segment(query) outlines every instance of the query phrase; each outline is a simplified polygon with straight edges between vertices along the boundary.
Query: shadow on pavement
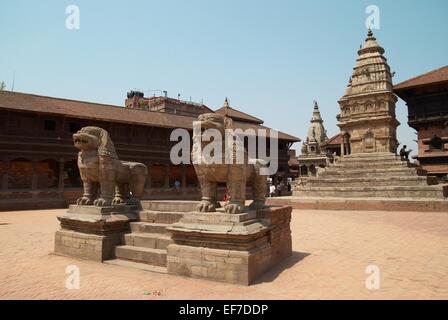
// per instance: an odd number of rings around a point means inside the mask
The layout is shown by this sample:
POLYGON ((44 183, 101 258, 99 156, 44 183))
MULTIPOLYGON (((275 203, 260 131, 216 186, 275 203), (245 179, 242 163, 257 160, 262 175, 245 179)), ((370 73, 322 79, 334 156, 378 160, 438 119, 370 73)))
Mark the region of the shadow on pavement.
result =
POLYGON ((309 253, 303 252, 293 251, 291 256, 280 263, 256 279, 252 284, 252 285, 259 284, 265 282, 271 282, 275 280, 283 271, 292 267, 297 263, 304 259, 305 258, 311 254, 309 253))

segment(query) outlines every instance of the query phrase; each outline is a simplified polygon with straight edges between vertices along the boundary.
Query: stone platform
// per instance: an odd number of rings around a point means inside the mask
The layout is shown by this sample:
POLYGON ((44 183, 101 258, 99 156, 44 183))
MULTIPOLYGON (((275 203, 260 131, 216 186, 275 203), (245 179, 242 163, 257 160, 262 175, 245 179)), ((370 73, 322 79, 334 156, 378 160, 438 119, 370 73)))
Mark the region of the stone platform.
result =
POLYGON ((92 206, 71 206, 66 214, 58 217, 62 228, 55 233, 55 253, 57 254, 93 260, 121 266, 156 272, 248 285, 257 277, 292 254, 292 246, 290 224, 292 207, 288 206, 268 206, 258 211, 250 211, 240 214, 227 214, 221 207, 217 212, 209 213, 195 212, 198 202, 194 201, 142 201, 140 208, 136 206, 117 206, 100 208, 92 206))
POLYGON ((98 261, 102 261, 113 258, 115 254, 115 247, 121 243, 123 235, 129 231, 129 222, 137 220, 139 210, 138 206, 121 205, 104 207, 86 206, 71 205, 66 214, 57 217, 61 225, 61 229, 56 232, 54 252, 57 254, 74 257, 98 261))
POLYGON ((448 212, 448 200, 438 199, 426 199, 404 198, 351 198, 321 197, 323 198, 313 197, 303 197, 290 196, 286 197, 276 197, 267 199, 267 205, 286 205, 290 206, 294 209, 315 210, 332 210, 383 211, 396 211, 423 212, 448 212))
POLYGON ((168 253, 167 264, 168 273, 191 277, 248 285, 252 283, 254 279, 278 263, 291 255, 292 248, 290 224, 292 207, 268 207, 259 211, 251 211, 240 214, 226 214, 223 210, 213 213, 195 213, 184 217, 168 228, 172 235, 173 243, 167 246, 168 253))
POLYGON ((413 164, 400 160, 400 157, 392 153, 358 153, 342 157, 334 164, 321 171, 317 177, 308 179, 304 185, 296 186, 292 196, 305 199, 312 198, 337 198, 341 199, 356 198, 368 199, 372 198, 407 199, 445 199, 448 195, 448 185, 438 185, 436 177, 427 176, 425 172, 413 164))

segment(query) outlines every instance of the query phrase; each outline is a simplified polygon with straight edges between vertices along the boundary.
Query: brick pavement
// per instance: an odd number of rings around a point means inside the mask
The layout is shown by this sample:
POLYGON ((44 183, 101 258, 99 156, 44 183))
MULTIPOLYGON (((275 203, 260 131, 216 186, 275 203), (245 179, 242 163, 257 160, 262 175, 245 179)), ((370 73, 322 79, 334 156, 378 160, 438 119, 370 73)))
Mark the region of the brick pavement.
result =
POLYGON ((261 277, 256 283, 248 287, 154 273, 53 255, 54 232, 59 227, 56 218, 63 210, 0 212, 0 299, 429 299, 448 299, 448 213, 426 212, 332 211, 294 210, 292 224, 294 256, 285 263, 261 277), (66 267, 73 264, 79 266, 81 275, 81 285, 79 289, 65 289, 66 267), (380 271, 380 290, 367 290, 365 284, 366 277, 365 269, 368 265, 377 265, 380 271))

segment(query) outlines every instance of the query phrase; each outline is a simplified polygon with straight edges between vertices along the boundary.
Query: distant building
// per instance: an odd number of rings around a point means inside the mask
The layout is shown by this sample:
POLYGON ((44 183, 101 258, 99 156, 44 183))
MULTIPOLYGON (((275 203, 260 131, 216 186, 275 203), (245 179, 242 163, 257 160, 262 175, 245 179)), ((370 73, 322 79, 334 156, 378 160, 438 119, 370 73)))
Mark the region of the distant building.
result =
MULTIPOLYGON (((339 156, 341 155, 342 150, 343 146, 341 146, 342 144, 342 138, 341 133, 339 133, 328 139, 322 144, 321 145, 321 150, 322 148, 324 154, 329 155, 330 155, 332 159, 334 155, 339 156)), ((346 144, 344 148, 344 149, 346 151, 346 155, 350 153, 350 145, 346 144)))
POLYGON ((417 159, 420 166, 427 171, 428 175, 434 175, 440 177, 446 177, 448 173, 448 65, 405 81, 394 86, 394 93, 406 102, 408 109, 408 124, 417 131, 418 147, 418 152, 417 159))
POLYGON ((201 114, 213 111, 205 105, 189 101, 185 101, 178 99, 171 98, 166 96, 159 96, 145 97, 143 93, 138 91, 131 91, 127 93, 127 98, 125 101, 125 107, 135 109, 140 109, 174 114, 188 116, 196 117, 201 114))
POLYGON ((317 168, 325 168, 330 160, 330 156, 326 154, 324 149, 322 149, 322 145, 328 140, 327 133, 324 127, 323 122, 317 102, 314 100, 314 106, 313 113, 308 130, 306 140, 302 143, 301 153, 297 158, 300 171, 300 176, 316 176, 317 168))

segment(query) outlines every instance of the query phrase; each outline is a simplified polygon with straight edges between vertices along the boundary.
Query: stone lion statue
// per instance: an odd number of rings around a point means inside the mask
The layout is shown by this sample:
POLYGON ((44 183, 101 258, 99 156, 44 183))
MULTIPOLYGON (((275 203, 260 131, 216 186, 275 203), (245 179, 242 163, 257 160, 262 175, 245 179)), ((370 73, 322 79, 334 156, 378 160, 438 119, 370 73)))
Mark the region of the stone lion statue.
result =
POLYGON ((89 126, 83 128, 73 135, 74 146, 80 150, 78 154, 78 166, 83 184, 84 192, 82 197, 76 200, 78 205, 83 205, 108 206, 113 204, 138 203, 139 199, 143 193, 148 170, 144 164, 135 162, 124 162, 119 160, 116 153, 114 145, 107 131, 98 127, 89 126))
MULTIPOLYGON (((251 184, 254 200, 249 208, 256 210, 263 208, 266 200, 267 180, 267 176, 260 175, 260 169, 267 164, 263 160, 255 159, 249 159, 246 151, 244 149, 244 163, 238 164, 234 161, 233 164, 226 164, 225 159, 225 149, 230 147, 223 141, 222 144, 222 164, 212 163, 204 158, 204 152, 200 152, 210 143, 201 138, 205 129, 214 129, 219 130, 224 141, 225 135, 225 129, 232 129, 232 120, 219 114, 211 113, 199 115, 198 120, 201 125, 201 132, 193 131, 193 145, 192 156, 194 166, 201 189, 202 195, 201 201, 198 207, 198 211, 203 212, 212 212, 216 211, 217 203, 217 184, 224 181, 227 185, 230 196, 230 200, 225 206, 225 211, 232 214, 241 213, 245 211, 246 189, 246 184, 251 184)), ((236 152, 235 143, 231 143, 232 150, 230 154, 235 161, 236 152)))

